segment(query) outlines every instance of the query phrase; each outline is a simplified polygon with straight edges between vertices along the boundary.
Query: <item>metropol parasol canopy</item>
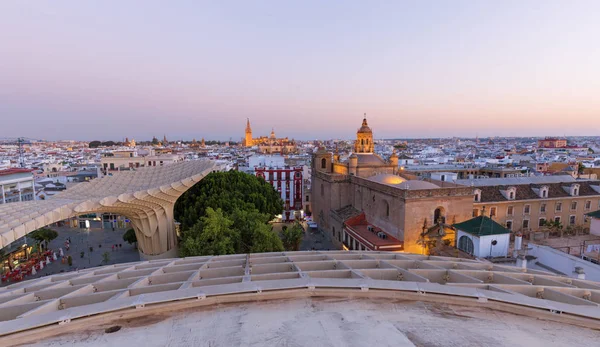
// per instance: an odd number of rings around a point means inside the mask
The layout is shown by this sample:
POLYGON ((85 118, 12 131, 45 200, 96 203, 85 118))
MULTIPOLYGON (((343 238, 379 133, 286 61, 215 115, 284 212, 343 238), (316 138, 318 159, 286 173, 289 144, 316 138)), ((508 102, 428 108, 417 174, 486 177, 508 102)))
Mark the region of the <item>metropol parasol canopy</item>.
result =
POLYGON ((104 177, 79 184, 46 200, 12 203, 0 205, 0 248, 4 247, 34 230, 65 219, 88 213, 117 213, 129 219, 136 233, 139 249, 145 256, 176 256, 177 241, 173 215, 173 208, 176 201, 183 193, 211 172, 220 170, 220 165, 210 160, 198 160, 176 163, 167 166, 139 168, 133 171, 120 171, 104 177))

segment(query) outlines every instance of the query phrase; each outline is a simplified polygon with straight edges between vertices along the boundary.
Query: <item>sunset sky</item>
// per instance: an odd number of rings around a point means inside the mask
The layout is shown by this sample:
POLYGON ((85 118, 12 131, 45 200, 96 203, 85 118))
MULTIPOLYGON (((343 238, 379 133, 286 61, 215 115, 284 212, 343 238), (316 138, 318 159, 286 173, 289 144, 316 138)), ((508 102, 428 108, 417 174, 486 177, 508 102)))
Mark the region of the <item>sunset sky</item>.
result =
POLYGON ((366 112, 376 138, 476 136, 600 135, 600 1, 483 1, 291 1, 79 1, 0 1, 0 138, 21 136, 46 139, 119 140, 125 137, 140 139, 166 136, 170 139, 241 139, 246 118, 250 118, 255 135, 267 135, 274 126, 277 135, 300 139, 352 138, 366 112))

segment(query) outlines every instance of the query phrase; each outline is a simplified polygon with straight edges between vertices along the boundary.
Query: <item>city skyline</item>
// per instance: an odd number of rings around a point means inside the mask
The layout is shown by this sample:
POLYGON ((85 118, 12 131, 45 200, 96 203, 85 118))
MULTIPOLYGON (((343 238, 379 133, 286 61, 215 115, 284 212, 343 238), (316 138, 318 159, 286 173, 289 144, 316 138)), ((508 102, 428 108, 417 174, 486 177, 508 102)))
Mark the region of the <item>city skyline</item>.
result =
POLYGON ((85 3, 70 1, 48 4, 0 3, 0 57, 0 113, 10 126, 0 132, 0 137, 25 137, 52 140, 119 140, 126 137, 143 140, 166 134, 169 139, 207 139, 241 141, 246 119, 250 117, 255 135, 268 135, 273 127, 278 136, 304 140, 350 137, 366 112, 376 138, 391 138, 595 135, 594 121, 600 113, 600 66, 600 49, 591 44, 600 36, 600 27, 595 18, 600 3, 586 0, 572 4, 556 1, 540 3, 533 2, 473 3, 467 1, 410 3, 310 2, 294 3, 262 2, 198 3, 184 1, 165 8, 160 2, 115 2, 85 3))

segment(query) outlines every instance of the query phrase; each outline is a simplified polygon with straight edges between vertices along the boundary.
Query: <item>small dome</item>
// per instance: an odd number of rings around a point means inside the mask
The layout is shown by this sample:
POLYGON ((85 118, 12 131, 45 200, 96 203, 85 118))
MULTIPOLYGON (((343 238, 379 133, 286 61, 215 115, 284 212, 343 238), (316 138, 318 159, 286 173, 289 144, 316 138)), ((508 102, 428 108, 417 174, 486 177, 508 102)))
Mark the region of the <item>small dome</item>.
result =
POLYGON ((358 131, 358 133, 372 133, 372 131, 370 127, 369 128, 366 118, 366 116, 363 120, 361 128, 358 131))
POLYGON ((408 180, 399 185, 399 188, 403 189, 412 190, 419 190, 432 189, 436 189, 440 187, 430 182, 417 180, 408 180))
POLYGON ((380 174, 370 177, 369 180, 379 183, 390 185, 398 185, 404 182, 406 180, 399 176, 390 174, 380 174))

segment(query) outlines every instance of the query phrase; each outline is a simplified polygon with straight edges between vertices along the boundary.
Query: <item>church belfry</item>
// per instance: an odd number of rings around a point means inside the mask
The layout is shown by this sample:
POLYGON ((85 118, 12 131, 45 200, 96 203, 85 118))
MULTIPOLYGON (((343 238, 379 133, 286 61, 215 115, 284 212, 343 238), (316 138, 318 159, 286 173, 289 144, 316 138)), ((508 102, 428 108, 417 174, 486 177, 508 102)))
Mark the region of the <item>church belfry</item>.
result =
POLYGON ((251 126, 250 125, 249 119, 248 117, 245 132, 244 146, 247 147, 251 147, 253 146, 253 142, 251 126))
POLYGON ((358 129, 356 141, 354 147, 354 153, 374 153, 374 147, 372 130, 368 125, 366 117, 366 113, 365 113, 362 124, 362 126, 358 129))

